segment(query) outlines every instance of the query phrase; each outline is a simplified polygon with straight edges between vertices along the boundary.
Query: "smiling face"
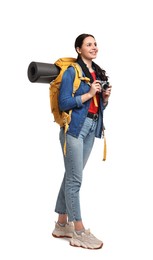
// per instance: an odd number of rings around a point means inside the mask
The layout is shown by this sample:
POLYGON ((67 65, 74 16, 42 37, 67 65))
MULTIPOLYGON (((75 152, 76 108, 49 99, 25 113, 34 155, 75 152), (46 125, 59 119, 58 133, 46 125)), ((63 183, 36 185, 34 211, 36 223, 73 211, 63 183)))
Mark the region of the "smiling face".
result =
POLYGON ((96 42, 94 37, 89 36, 84 39, 81 47, 77 47, 76 50, 81 57, 84 61, 88 61, 96 58, 98 51, 97 43, 96 42))

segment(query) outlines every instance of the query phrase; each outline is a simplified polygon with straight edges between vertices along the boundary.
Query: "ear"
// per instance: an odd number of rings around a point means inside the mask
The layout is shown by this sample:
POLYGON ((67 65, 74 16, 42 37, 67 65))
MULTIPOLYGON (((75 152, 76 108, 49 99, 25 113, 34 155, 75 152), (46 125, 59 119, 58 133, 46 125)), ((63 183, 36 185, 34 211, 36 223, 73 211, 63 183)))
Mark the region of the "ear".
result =
POLYGON ((81 51, 79 47, 77 47, 76 50, 78 54, 81 54, 81 51))

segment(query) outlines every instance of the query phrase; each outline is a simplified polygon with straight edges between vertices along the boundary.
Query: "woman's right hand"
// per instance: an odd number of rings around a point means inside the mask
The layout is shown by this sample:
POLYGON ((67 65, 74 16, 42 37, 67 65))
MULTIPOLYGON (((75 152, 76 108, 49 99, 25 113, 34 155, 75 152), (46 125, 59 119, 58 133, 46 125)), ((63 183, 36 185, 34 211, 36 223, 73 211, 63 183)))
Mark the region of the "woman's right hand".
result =
POLYGON ((102 91, 101 86, 101 81, 97 80, 96 80, 90 85, 90 89, 89 94, 91 95, 91 99, 97 92, 101 92, 102 91))
POLYGON ((95 96, 95 95, 97 92, 101 92, 102 91, 101 86, 101 81, 97 80, 96 80, 91 84, 90 85, 90 89, 88 93, 84 94, 81 96, 82 102, 83 103, 95 96))

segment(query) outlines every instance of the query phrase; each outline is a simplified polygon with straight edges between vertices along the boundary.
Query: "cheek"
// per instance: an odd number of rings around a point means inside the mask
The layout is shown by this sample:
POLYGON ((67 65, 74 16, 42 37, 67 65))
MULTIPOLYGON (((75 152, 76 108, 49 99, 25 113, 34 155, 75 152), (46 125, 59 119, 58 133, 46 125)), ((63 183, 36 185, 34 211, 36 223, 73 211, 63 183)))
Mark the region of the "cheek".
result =
POLYGON ((90 54, 89 52, 90 51, 85 49, 81 51, 81 56, 85 58, 88 58, 90 54))

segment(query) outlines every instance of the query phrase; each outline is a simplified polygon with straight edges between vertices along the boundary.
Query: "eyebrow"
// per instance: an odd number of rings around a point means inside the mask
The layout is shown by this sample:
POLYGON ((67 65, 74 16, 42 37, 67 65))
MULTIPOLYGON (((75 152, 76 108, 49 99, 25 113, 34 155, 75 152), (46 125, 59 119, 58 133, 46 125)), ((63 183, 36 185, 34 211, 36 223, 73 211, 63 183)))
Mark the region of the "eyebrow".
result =
POLYGON ((97 42, 95 41, 94 43, 90 42, 84 43, 87 44, 96 44, 97 46, 97 42))

